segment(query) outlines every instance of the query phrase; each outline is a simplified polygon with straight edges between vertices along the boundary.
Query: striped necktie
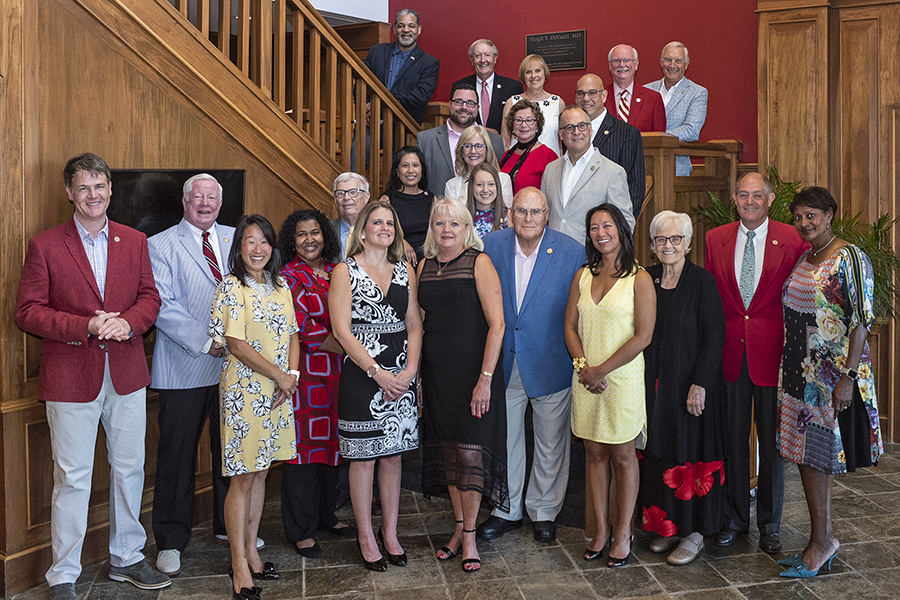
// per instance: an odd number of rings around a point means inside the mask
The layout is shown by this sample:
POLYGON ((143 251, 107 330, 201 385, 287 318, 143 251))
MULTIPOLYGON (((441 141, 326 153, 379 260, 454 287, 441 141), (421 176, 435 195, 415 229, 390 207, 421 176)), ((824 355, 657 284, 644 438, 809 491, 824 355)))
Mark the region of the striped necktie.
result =
POLYGON ((628 90, 623 90, 620 94, 620 98, 619 102, 617 106, 617 115, 619 118, 627 123, 629 114, 629 105, 627 97, 628 93, 628 90))
POLYGON ((222 277, 214 251, 209 241, 209 231, 203 232, 202 237, 203 253, 210 268, 212 274, 217 283, 222 282, 222 277))

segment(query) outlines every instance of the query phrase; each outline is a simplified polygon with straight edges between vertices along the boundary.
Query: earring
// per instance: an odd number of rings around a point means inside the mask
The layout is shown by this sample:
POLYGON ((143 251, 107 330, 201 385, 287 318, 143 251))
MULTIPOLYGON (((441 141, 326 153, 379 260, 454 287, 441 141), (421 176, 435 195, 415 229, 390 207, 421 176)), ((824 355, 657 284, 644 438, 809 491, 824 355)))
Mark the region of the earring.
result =
POLYGON ((361 239, 364 240, 365 240, 365 234, 361 234, 361 239))
POLYGON ((830 221, 827 225, 827 229, 831 229, 831 224, 830 221))

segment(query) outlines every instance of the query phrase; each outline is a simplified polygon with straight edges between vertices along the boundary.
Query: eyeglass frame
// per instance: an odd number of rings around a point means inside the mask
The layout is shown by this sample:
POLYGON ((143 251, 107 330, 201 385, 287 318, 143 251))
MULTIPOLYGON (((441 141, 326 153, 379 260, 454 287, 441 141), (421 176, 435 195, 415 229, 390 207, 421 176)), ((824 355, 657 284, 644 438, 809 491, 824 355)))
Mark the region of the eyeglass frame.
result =
POLYGON ((527 209, 520 207, 515 207, 510 210, 520 217, 525 218, 530 214, 533 219, 537 219, 549 210, 549 206, 541 209, 527 209))
POLYGON ((352 188, 345 190, 334 190, 333 195, 336 200, 340 200, 347 196, 348 196, 352 199, 356 199, 360 193, 365 193, 365 190, 358 188, 352 188))

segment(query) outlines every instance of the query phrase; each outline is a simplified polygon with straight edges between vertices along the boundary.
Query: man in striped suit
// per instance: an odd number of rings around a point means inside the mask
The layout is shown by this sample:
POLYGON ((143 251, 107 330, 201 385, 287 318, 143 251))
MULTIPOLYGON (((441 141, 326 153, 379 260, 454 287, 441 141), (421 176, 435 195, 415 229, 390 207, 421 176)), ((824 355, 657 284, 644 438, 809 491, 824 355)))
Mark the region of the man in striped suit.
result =
POLYGON ((159 440, 152 523, 158 549, 157 568, 168 575, 176 575, 181 569, 180 556, 191 537, 195 466, 199 438, 205 420, 209 422, 214 513, 213 526, 217 538, 227 540, 224 522, 224 503, 229 480, 222 476, 218 386, 225 350, 214 346, 207 332, 212 302, 218 282, 231 270, 226 263, 234 236, 234 228, 215 223, 222 204, 222 186, 210 175, 204 173, 188 178, 183 187, 184 218, 178 224, 149 238, 149 251, 154 277, 163 303, 156 323, 157 334, 152 363, 151 384, 159 393, 159 440))

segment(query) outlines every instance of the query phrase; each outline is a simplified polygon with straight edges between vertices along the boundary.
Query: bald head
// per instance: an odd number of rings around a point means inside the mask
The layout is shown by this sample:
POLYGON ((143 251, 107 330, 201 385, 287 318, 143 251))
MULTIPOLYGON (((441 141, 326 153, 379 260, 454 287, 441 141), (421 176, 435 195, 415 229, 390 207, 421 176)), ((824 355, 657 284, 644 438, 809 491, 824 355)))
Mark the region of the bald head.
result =
POLYGON ((586 74, 579 79, 576 84, 576 105, 586 112, 591 122, 595 119, 602 113, 607 96, 607 92, 604 88, 602 79, 597 74, 586 74))

